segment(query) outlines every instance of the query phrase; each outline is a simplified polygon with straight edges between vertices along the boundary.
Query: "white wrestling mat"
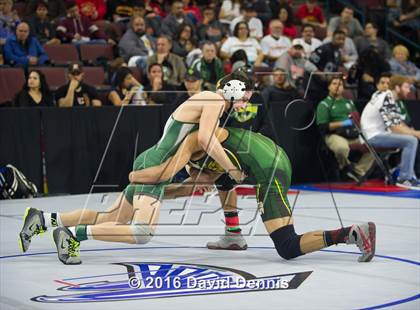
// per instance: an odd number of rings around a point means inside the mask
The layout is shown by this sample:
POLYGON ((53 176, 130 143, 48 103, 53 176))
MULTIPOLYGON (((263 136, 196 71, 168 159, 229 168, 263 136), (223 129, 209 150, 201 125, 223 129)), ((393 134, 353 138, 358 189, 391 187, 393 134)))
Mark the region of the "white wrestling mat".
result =
MULTIPOLYGON (((240 218, 249 248, 245 251, 213 251, 205 248, 206 241, 217 239, 224 229, 217 196, 195 197, 186 203, 181 199, 164 202, 161 213, 161 224, 156 235, 148 245, 107 243, 89 240, 81 243, 82 265, 66 266, 58 261, 50 232, 34 238, 28 253, 22 254, 19 249, 17 237, 21 227, 24 210, 29 206, 45 210, 63 212, 84 207, 103 210, 115 199, 116 193, 107 195, 98 194, 92 195, 68 196, 0 202, 0 309, 167 309, 359 309, 364 308, 420 309, 420 199, 334 193, 345 226, 366 221, 374 221, 377 226, 377 254, 371 263, 357 263, 358 249, 354 246, 339 245, 286 262, 278 256, 257 212, 254 199, 250 197, 239 198, 240 218), (145 283, 136 280, 144 279, 145 283)), ((301 192, 294 211, 296 232, 300 234, 311 230, 339 228, 340 224, 329 193, 315 192, 301 192)), ((289 195, 292 204, 297 195, 289 195)))

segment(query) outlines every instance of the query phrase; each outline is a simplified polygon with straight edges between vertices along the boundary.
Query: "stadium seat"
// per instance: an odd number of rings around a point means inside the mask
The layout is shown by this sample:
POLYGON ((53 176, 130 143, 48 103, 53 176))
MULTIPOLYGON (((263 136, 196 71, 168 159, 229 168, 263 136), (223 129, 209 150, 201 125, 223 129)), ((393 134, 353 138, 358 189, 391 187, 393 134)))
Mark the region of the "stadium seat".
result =
POLYGON ((113 52, 113 48, 111 45, 107 44, 85 44, 80 46, 81 58, 81 60, 85 63, 90 64, 94 64, 97 60, 99 58, 104 58, 108 60, 115 58, 114 57, 113 52))
POLYGON ((71 44, 62 44, 58 45, 45 45, 45 49, 47 54, 50 59, 51 63, 54 65, 67 65, 71 63, 78 62, 76 63, 80 62, 77 49, 76 49, 75 45, 71 44))
POLYGON ((0 106, 4 105, 8 103, 12 102, 12 97, 9 92, 9 88, 8 87, 5 79, 3 74, 0 74, 0 106))
POLYGON ((66 70, 64 67, 36 67, 32 69, 36 69, 40 71, 45 75, 47 83, 49 87, 53 91, 67 83, 67 79, 66 70))
POLYGON ((16 11, 17 15, 22 18, 23 16, 24 18, 25 14, 26 2, 17 2, 13 4, 13 10, 16 11))
POLYGON ((98 20, 100 21, 95 21, 94 23, 99 29, 101 31, 113 39, 117 42, 119 41, 123 34, 122 24, 118 23, 113 23, 109 21, 105 20, 98 20))
POLYGON ((1 68, 0 70, 0 74, 2 82, 2 92, 4 87, 6 88, 4 89, 6 93, 5 98, 9 98, 10 96, 10 100, 13 100, 16 94, 20 91, 21 91, 24 85, 26 80, 24 72, 22 68, 1 68))
POLYGON ((104 85, 105 81, 105 73, 103 67, 91 67, 85 66, 83 69, 84 75, 83 79, 85 83, 96 87, 97 88, 106 88, 109 87, 104 85))

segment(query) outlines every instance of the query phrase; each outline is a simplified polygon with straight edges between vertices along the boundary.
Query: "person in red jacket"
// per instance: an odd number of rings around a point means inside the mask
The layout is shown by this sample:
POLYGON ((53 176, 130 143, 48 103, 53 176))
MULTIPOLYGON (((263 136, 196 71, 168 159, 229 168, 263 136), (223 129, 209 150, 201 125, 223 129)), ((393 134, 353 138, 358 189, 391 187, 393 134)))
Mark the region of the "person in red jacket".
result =
POLYGON ((104 0, 76 0, 76 3, 79 9, 82 14, 83 15, 89 18, 90 20, 95 21, 104 19, 104 17, 106 13, 106 5, 104 0))

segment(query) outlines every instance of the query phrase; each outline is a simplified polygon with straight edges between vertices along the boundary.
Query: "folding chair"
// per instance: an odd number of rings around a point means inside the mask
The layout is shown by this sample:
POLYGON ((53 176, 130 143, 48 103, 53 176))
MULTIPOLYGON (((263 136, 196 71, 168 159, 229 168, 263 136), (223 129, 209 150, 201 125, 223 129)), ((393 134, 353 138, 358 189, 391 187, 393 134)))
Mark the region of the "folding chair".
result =
MULTIPOLYGON (((379 167, 385 178, 385 184, 394 184, 390 170, 391 170, 389 163, 389 157, 393 154, 399 151, 398 149, 380 148, 375 148, 371 146, 361 129, 360 118, 359 112, 355 111, 349 115, 358 131, 360 136, 364 142, 364 144, 359 143, 355 143, 350 145, 350 149, 359 151, 363 153, 371 153, 378 167, 379 167)), ((358 183, 360 185, 371 175, 375 168, 374 164, 358 183)))

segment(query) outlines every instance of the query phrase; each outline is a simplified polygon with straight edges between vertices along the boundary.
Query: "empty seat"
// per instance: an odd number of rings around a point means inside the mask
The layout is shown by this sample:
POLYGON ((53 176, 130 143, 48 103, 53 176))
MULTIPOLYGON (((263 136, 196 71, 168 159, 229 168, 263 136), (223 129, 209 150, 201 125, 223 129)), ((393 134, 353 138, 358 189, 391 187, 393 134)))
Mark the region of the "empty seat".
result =
POLYGON ((11 100, 13 100, 16 94, 22 90, 26 80, 24 72, 22 68, 1 68, 0 70, 0 74, 4 84, 6 88, 7 94, 6 96, 11 98, 11 100))
POLYGON ((50 59, 51 63, 55 65, 68 65, 69 63, 80 62, 78 54, 76 47, 72 44, 60 44, 58 45, 45 45, 45 49, 47 54, 50 59))
POLYGON ((85 66, 83 69, 84 75, 83 79, 86 84, 98 87, 103 87, 105 82, 105 73, 103 67, 91 67, 85 66))
MULTIPOLYGON (((10 103, 13 100, 11 95, 10 94, 9 89, 7 85, 6 81, 3 75, 4 74, 0 74, 0 106, 10 103)), ((1 69, 0 71, 1 73, 1 69)))
POLYGON ((66 84, 67 80, 66 69, 62 67, 37 67, 32 69, 36 69, 40 71, 45 75, 46 79, 48 85, 51 90, 55 90, 60 87, 66 84))
POLYGON ((104 58, 109 60, 113 59, 114 55, 113 54, 113 47, 109 44, 84 44, 80 46, 81 58, 82 61, 89 64, 92 64, 96 62, 98 58, 104 58))

